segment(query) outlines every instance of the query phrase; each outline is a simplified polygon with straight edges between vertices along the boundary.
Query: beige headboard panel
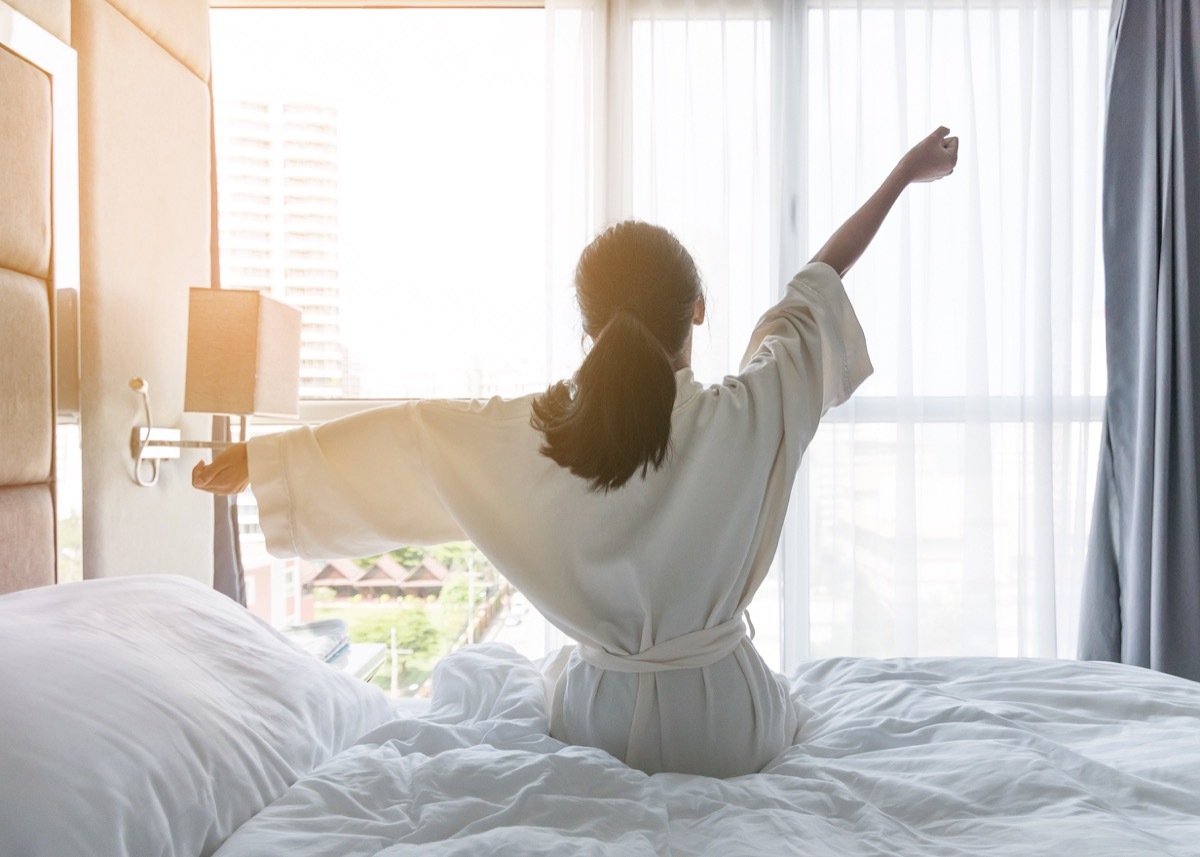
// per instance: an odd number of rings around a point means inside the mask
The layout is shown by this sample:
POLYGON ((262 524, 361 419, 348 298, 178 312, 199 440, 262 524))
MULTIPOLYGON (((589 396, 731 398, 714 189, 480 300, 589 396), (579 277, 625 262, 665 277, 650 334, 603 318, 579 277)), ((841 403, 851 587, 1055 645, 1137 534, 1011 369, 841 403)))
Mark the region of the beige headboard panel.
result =
MULTIPOLYGON (((54 317, 52 301, 56 275, 55 220, 52 202, 52 163, 56 114, 52 100, 53 77, 43 68, 66 56, 71 61, 57 73, 59 82, 74 74, 73 58, 65 45, 5 4, 0 4, 0 165, 0 593, 55 581, 56 553, 54 495, 54 317)), ((73 81, 54 97, 74 99, 73 81)))

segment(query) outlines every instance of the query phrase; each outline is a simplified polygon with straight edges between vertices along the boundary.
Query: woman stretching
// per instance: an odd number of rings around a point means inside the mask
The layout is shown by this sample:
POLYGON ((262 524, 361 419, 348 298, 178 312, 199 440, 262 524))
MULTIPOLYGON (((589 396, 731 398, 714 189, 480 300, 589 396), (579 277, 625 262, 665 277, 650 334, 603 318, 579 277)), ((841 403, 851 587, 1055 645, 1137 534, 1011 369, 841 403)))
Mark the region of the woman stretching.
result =
POLYGON ((707 388, 694 380, 690 365, 693 326, 704 321, 705 303, 699 274, 690 255, 667 230, 639 222, 621 222, 598 235, 579 258, 574 280, 585 333, 594 343, 574 377, 539 394, 510 400, 408 402, 237 444, 192 472, 195 487, 221 494, 253 488, 269 550, 276 556, 326 557, 375 555, 399 546, 469 539, 554 625, 579 643, 550 660, 545 670, 551 734, 564 742, 598 747, 648 773, 669 771, 726 777, 758 771, 795 741, 801 715, 784 679, 768 669, 750 640, 742 617, 771 564, 800 459, 826 409, 844 401, 872 371, 862 333, 839 279, 861 255, 906 185, 948 176, 957 161, 957 140, 941 127, 908 151, 876 192, 792 280, 783 299, 764 314, 750 337, 740 373, 707 388))

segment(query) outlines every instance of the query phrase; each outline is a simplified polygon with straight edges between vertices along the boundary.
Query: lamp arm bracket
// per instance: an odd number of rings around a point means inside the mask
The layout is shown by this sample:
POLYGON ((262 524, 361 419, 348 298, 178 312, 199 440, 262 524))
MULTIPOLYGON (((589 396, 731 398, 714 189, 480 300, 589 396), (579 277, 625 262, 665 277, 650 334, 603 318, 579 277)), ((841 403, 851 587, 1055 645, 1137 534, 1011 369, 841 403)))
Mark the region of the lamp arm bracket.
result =
POLYGON ((178 459, 182 449, 212 449, 218 452, 233 444, 228 442, 181 440, 181 430, 173 428, 139 426, 132 429, 130 442, 131 453, 135 459, 149 460, 162 459, 178 459))
MULTIPOLYGON (((153 426, 148 393, 148 383, 139 377, 130 382, 130 387, 142 397, 146 425, 136 426, 131 431, 130 448, 134 463, 134 482, 143 487, 151 487, 158 482, 160 460, 179 459, 182 449, 212 449, 219 452, 232 444, 226 442, 182 440, 180 429, 153 426), (150 478, 143 478, 143 463, 150 464, 150 478)), ((243 437, 245 431, 243 422, 243 437)))

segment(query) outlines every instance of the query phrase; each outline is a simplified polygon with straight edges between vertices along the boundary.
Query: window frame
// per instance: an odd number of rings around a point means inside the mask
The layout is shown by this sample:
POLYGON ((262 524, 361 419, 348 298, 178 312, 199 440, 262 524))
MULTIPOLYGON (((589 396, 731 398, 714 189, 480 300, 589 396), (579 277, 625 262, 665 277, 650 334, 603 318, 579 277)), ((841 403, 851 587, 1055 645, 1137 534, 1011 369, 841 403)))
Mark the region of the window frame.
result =
MULTIPOLYGON (((811 512, 809 459, 806 455, 800 466, 778 548, 779 578, 780 666, 786 672, 810 659, 810 549, 809 526, 811 512)), ((1105 405, 1104 394, 1068 396, 988 396, 988 426, 1014 425, 1047 420, 1053 425, 1074 424, 1102 425, 1105 405)), ((400 3, 386 0, 210 0, 212 9, 457 9, 544 9, 542 0, 414 0, 400 3)), ((410 398, 303 398, 297 419, 257 418, 257 424, 278 427, 316 425, 370 409, 414 401, 410 398)), ((901 398, 897 396, 857 396, 850 405, 830 410, 822 420, 832 425, 900 425, 901 398)), ((966 424, 972 396, 927 395, 904 399, 906 418, 915 410, 914 425, 966 424)), ((627 20, 631 21, 650 14, 661 20, 677 11, 680 17, 735 19, 737 12, 707 0, 631 0, 627 20)), ((923 10, 963 10, 964 0, 822 0, 818 3, 802 2, 796 14, 807 15, 812 5, 827 9, 896 9, 899 3, 923 10)), ((778 262, 785 263, 789 255, 806 258, 807 213, 801 205, 794 213, 793 229, 798 238, 777 240, 778 262)), ((806 183, 809 135, 804 119, 797 128, 785 129, 800 143, 796 156, 800 172, 792 178, 797 186, 806 183)), ((779 2, 745 3, 747 16, 772 22, 772 42, 777 43, 776 27, 781 7, 779 2)), ((965 6, 1005 9, 1021 8, 1021 0, 965 0, 965 6)), ((610 146, 603 168, 607 175, 622 175, 617 146, 610 146)), ((547 625, 547 650, 562 639, 556 630, 547 625)), ((773 283, 775 300, 782 296, 787 283, 773 283)), ((1089 0, 1070 0, 1071 8, 1088 8, 1089 0)), ((609 38, 628 38, 628 34, 614 34, 610 18, 609 38)), ((797 33, 803 36, 808 28, 802 21, 797 33)), ((803 57, 797 61, 802 72, 807 66, 803 57)), ((808 84, 804 79, 797 90, 804 93, 808 84)))

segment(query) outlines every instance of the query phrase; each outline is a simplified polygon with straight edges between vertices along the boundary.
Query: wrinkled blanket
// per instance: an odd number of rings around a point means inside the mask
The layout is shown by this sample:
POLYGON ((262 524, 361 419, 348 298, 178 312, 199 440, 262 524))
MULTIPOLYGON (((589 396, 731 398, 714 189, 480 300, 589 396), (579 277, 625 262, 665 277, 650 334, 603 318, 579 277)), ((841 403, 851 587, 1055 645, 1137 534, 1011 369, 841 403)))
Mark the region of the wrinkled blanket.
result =
POLYGON ((438 669, 428 712, 399 718, 364 735, 358 743, 299 781, 224 843, 217 857, 400 855, 847 855, 1157 855, 1200 855, 1200 685, 1142 669, 1101 663, 983 658, 877 660, 842 658, 812 662, 791 676, 795 695, 812 711, 797 743, 758 774, 724 780, 673 774, 644 775, 599 750, 564 745, 550 737, 539 668, 504 646, 481 645, 452 654, 438 669))

